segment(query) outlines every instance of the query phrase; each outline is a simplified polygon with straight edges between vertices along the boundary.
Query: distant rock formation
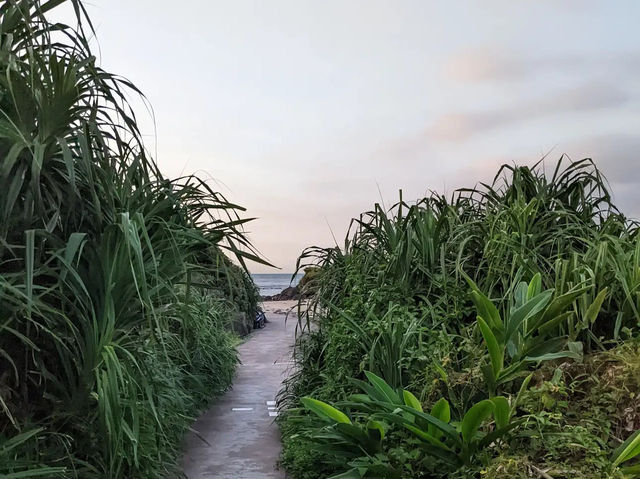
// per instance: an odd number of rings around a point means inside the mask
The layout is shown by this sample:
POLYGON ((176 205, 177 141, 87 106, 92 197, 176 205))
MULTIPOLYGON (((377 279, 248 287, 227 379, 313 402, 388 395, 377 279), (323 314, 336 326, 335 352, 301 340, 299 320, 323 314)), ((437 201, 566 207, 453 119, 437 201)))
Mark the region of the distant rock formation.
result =
POLYGON ((271 296, 263 296, 261 301, 281 301, 305 299, 311 297, 315 290, 315 280, 317 277, 320 270, 316 267, 308 267, 304 269, 304 275, 297 286, 289 286, 279 293, 271 296))
POLYGON ((271 296, 263 296, 262 299, 264 301, 278 301, 295 300, 299 299, 299 290, 297 286, 286 287, 282 292, 271 296))

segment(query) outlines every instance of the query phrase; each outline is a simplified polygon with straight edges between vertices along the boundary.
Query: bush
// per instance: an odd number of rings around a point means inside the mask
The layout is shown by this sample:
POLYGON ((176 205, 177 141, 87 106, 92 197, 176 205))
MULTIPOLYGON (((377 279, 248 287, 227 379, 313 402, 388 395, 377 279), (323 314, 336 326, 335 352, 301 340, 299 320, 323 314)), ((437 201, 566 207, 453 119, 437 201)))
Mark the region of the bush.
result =
POLYGON ((257 258, 240 229, 239 209, 196 177, 166 180, 146 152, 126 95, 138 92, 129 82, 100 69, 88 45, 92 27, 80 0, 68 0, 78 22, 77 28, 49 21, 50 10, 65 2, 7 1, 0 6, 0 65, 4 73, 0 79, 0 218, 0 477, 154 478, 175 475, 180 438, 199 409, 229 386, 236 364, 235 337, 226 329, 234 311, 253 313, 257 305, 257 293, 247 274, 225 257, 227 252, 240 263, 257 258))
MULTIPOLYGON (((352 466, 367 477, 394 477, 390 472, 375 472, 370 466, 380 461, 412 477, 446 477, 498 477, 539 475, 547 470, 575 477, 619 477, 615 450, 639 425, 620 430, 616 417, 635 415, 633 406, 622 414, 610 390, 603 391, 600 373, 589 366, 602 355, 627 350, 638 333, 639 242, 637 223, 627 220, 611 201, 607 183, 591 160, 568 162, 562 157, 548 175, 540 164, 530 167, 503 165, 492 184, 457 191, 448 199, 435 193, 410 205, 403 198, 387 212, 379 204, 353 221, 343 249, 311 247, 304 251, 298 262, 300 269, 314 267, 313 290, 306 313, 299 319, 306 332, 298 338, 297 371, 284 386, 282 406, 290 411, 280 417, 285 445, 298 444, 308 416, 300 408, 300 398, 309 396, 338 406, 357 390, 353 385, 364 378, 364 370, 373 370, 394 387, 409 387, 428 408, 443 396, 450 405, 452 417, 460 418, 476 404, 499 395, 509 397, 513 408, 520 396, 526 405, 513 411, 520 424, 505 439, 509 443, 481 461, 447 469, 424 460, 424 449, 414 438, 391 431, 383 458, 368 451, 351 459, 352 466), (558 384, 539 382, 539 375, 560 365, 581 378, 565 385, 568 394, 562 398, 558 384), (533 398, 553 404, 553 411, 531 408, 533 398), (590 385, 581 396, 577 394, 578 383, 590 385)), ((624 383, 635 384, 631 368, 620 375, 624 383)), ((282 462, 289 468, 291 455, 285 454, 282 462)), ((326 456, 315 457, 315 465, 326 462, 326 456)))

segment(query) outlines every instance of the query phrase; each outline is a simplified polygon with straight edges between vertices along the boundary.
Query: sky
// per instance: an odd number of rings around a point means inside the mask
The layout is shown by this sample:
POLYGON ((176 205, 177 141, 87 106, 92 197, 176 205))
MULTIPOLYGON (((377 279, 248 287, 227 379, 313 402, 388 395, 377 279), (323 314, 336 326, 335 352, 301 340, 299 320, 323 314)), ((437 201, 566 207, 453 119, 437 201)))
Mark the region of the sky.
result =
MULTIPOLYGON (((640 217, 640 38, 638 1, 504 1, 254 0, 212 1, 180 0, 94 0, 86 6, 98 32, 95 48, 103 68, 128 78, 144 92, 153 110, 153 118, 141 102, 135 102, 147 145, 167 177, 195 173, 210 180, 228 199, 247 208, 246 216, 258 218, 246 227, 256 248, 283 272, 293 272, 298 254, 309 245, 330 246, 342 242, 351 218, 372 207, 375 202, 394 203, 401 188, 405 199, 416 199, 433 189, 443 193, 491 179, 501 163, 533 164, 545 155, 552 162, 565 153, 572 159, 593 158, 609 180, 616 201, 626 214, 640 217)), ((253 272, 277 272, 262 266, 249 266, 253 272)))

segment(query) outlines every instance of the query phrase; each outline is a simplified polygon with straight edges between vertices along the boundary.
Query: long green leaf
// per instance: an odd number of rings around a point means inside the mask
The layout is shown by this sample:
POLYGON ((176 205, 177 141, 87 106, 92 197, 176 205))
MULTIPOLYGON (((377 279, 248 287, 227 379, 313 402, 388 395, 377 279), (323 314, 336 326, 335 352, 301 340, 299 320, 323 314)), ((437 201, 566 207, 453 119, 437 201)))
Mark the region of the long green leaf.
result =
POLYGON ((640 430, 637 430, 622 444, 613 452, 612 458, 614 467, 618 466, 624 462, 629 460, 639 455, 640 455, 640 430))
MULTIPOLYGON (((451 419, 450 406, 448 401, 444 398, 440 398, 432 407, 431 412, 431 416, 443 422, 448 424, 451 419)), ((428 426, 428 433, 433 437, 439 440, 443 433, 441 429, 436 427, 434 424, 430 423, 428 426)))
POLYGON ((482 317, 478 317, 478 324, 487 347, 491 364, 491 369, 494 380, 499 376, 504 366, 504 347, 500 346, 496 338, 490 328, 482 317))
POLYGON ((403 390, 403 396, 405 405, 411 407, 416 410, 422 412, 423 412, 423 409, 421 404, 419 400, 410 392, 406 390, 403 390))
POLYGON ((508 400, 502 396, 497 396, 490 398, 494 405, 494 409, 493 413, 495 418, 496 428, 500 429, 507 426, 510 419, 511 411, 508 400))
POLYGON ((380 394, 387 401, 393 404, 401 404, 400 398, 396 392, 381 378, 375 374, 369 371, 365 371, 365 375, 373 386, 380 394))
POLYGON ((463 440, 466 444, 470 444, 478 432, 479 428, 486 419, 493 413, 495 406, 491 400, 483 400, 472 406, 463 417, 461 428, 461 432, 463 440))
POLYGON ((590 325, 594 323, 599 313, 603 303, 608 293, 608 288, 605 288, 600 291, 594 300, 587 309, 585 313, 585 318, 586 323, 590 325))
POLYGON ((301 401, 305 407, 323 419, 338 423, 351 424, 351 421, 347 415, 335 408, 321 401, 308 397, 302 397, 301 401))

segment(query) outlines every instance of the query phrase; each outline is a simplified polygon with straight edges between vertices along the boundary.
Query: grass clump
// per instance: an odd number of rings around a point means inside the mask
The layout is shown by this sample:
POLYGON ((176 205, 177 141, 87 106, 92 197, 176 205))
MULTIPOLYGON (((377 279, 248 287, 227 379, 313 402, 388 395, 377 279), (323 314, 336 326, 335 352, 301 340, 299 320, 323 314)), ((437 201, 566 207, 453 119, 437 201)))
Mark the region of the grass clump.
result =
POLYGON ((229 386, 237 361, 230 321, 238 311, 251 318, 257 305, 257 290, 244 270, 227 259, 226 253, 244 265, 244 260, 257 260, 240 228, 245 221, 237 216, 241 210, 194 176, 167 180, 147 153, 126 95, 140 93, 127 81, 99 68, 88 44, 93 28, 80 0, 56 1, 4 1, 0 7, 0 176, 0 408, 0 477, 152 478, 177 476, 176 459, 180 438, 199 409, 229 386), (53 23, 48 17, 63 2, 75 13, 76 26, 53 23))
POLYGON ((639 241, 637 224, 627 219, 612 202, 606 180, 590 159, 573 162, 562 157, 551 169, 504 165, 491 183, 456 191, 449 199, 435 193, 411 204, 402 199, 388 210, 379 205, 354 220, 342 247, 305 249, 299 261, 300 268, 315 267, 310 299, 296 350, 297 369, 280 393, 284 444, 283 463, 294 477, 460 477, 634 477, 637 421, 637 366, 639 241), (319 414, 304 397, 312 397, 343 412, 351 426, 319 414))

